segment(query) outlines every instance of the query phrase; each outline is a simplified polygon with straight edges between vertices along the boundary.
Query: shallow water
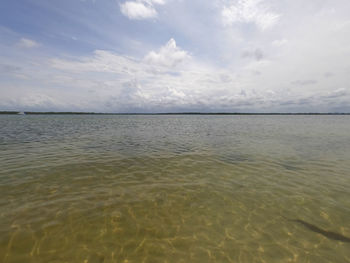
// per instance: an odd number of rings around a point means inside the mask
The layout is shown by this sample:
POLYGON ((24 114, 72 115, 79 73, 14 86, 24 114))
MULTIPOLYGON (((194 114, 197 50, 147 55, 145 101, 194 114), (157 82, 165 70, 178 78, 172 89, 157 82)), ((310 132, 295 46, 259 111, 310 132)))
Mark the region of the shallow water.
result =
POLYGON ((350 116, 83 116, 0 116, 0 262, 230 262, 350 262, 350 243, 332 239, 294 220, 302 220, 323 230, 335 232, 344 237, 350 237, 350 116))

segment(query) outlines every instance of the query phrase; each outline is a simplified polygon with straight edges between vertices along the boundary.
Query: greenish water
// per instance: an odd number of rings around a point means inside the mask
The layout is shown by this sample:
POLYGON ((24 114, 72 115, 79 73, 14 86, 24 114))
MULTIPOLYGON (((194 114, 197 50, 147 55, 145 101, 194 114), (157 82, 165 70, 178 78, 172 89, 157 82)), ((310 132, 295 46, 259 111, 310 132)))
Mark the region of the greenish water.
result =
POLYGON ((350 262, 350 243, 339 241, 340 237, 350 237, 350 116, 71 116, 48 116, 0 116, 0 262, 82 262, 318 262, 350 262), (328 230, 338 235, 327 235, 328 230))

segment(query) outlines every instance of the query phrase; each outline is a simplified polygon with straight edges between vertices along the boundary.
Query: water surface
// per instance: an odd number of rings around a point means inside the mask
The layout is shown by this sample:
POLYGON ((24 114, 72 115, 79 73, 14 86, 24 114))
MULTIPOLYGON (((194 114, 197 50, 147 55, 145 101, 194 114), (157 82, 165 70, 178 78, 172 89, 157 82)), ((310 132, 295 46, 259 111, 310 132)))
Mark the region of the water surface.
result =
POLYGON ((316 230, 329 231, 350 238, 350 116, 103 116, 45 115, 8 116, 0 116, 0 262, 174 262, 350 262, 350 244, 316 230))

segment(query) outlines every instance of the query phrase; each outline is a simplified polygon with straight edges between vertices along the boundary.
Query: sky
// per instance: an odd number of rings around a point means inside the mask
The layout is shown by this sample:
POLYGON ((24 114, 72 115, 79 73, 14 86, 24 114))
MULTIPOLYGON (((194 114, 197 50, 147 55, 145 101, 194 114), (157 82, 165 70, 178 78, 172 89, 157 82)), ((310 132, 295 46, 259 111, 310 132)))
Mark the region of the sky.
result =
POLYGON ((350 0, 141 0, 0 0, 0 110, 41 111, 83 111, 132 113, 137 112, 350 112, 350 0))

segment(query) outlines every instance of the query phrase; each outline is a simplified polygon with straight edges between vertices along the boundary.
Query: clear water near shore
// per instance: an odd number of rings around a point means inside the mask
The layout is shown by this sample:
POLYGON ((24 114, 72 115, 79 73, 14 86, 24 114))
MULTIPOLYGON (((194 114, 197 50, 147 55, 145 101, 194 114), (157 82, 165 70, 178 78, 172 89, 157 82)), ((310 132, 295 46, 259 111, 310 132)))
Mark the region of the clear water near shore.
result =
POLYGON ((293 220, 300 219, 326 231, 331 231, 350 238, 350 116, 73 116, 0 116, 0 117, 0 262, 232 262, 350 262, 350 243, 332 239, 293 220))

